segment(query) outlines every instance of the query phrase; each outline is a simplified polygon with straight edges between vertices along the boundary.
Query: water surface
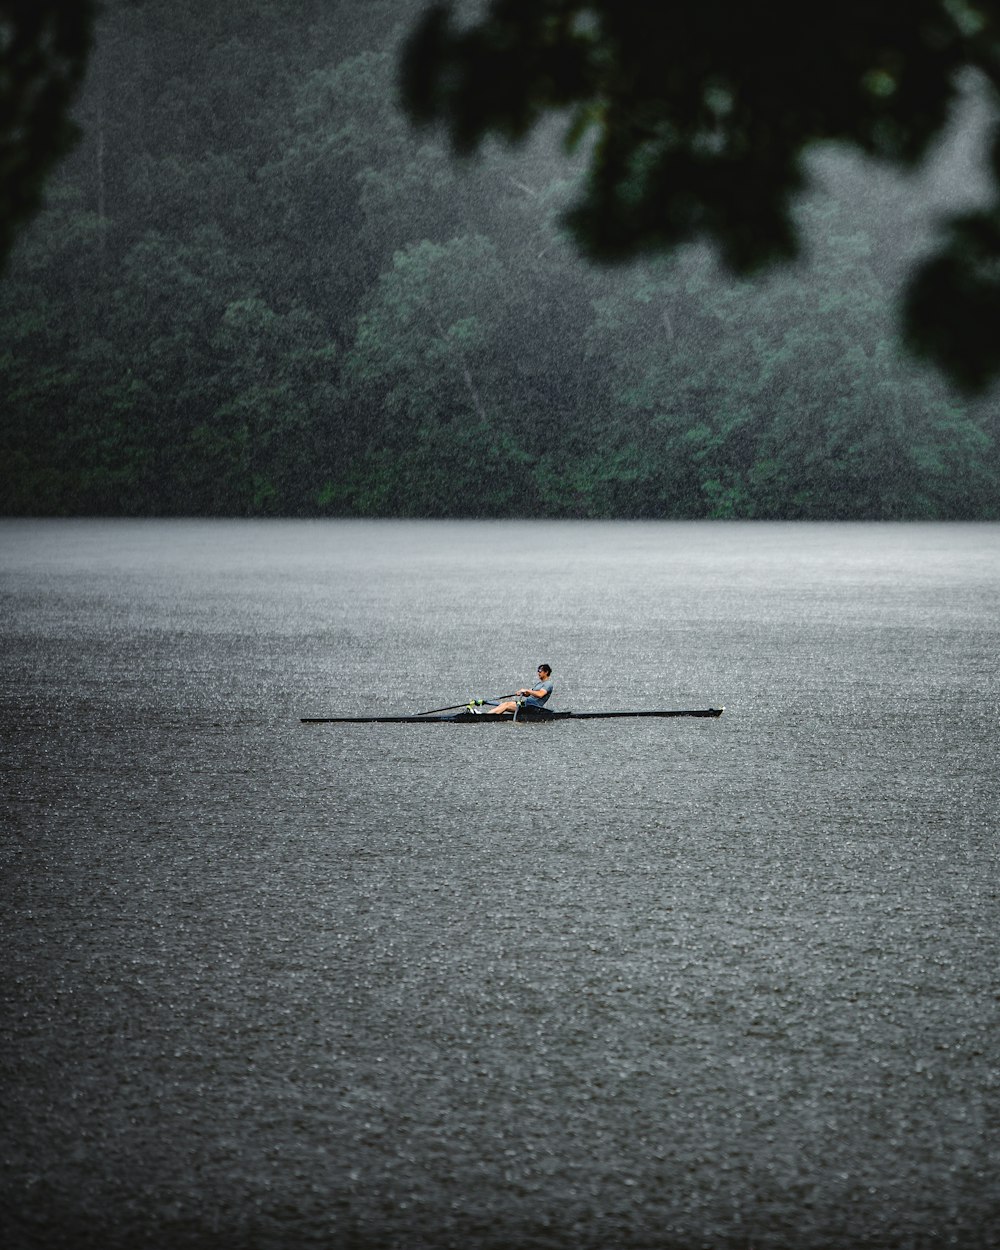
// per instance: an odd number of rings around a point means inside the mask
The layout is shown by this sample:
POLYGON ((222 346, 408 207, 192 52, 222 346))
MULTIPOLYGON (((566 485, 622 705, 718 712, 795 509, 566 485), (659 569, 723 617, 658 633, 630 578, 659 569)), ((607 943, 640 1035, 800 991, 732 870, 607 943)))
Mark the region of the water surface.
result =
POLYGON ((1000 526, 586 523, 0 522, 0 732, 2 738, 4 1206, 11 1246, 693 1247, 998 1245, 997 750, 1000 526), (553 665, 557 705, 576 709, 727 706, 721 720, 590 722, 527 726, 301 726, 300 716, 408 711, 516 689, 542 660, 553 665))

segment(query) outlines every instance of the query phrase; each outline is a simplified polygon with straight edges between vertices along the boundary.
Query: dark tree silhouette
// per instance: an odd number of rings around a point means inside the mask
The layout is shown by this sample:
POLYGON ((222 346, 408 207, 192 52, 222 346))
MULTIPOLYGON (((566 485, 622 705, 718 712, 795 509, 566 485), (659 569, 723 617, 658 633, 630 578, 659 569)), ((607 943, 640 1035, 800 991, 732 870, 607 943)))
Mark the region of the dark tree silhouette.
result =
MULTIPOLYGON (((701 238, 710 241, 733 271, 743 275, 796 253, 796 238, 790 216, 793 197, 803 188, 803 154, 815 141, 841 141, 900 168, 914 168, 942 132, 966 71, 978 70, 994 88, 1000 84, 1000 3, 994 0, 852 0, 818 6, 783 0, 761 5, 739 0, 492 0, 476 24, 456 25, 448 4, 433 4, 410 36, 401 61, 401 88, 410 115, 419 122, 444 122, 456 150, 467 154, 490 132, 521 139, 548 112, 569 113, 568 142, 591 141, 588 181, 568 220, 584 252, 601 260, 615 260, 701 238)), ((991 329, 1000 310, 1000 196, 985 212, 956 221, 942 251, 917 273, 905 301, 906 341, 970 391, 981 390, 1000 370, 1000 347, 991 329)))
POLYGON ((79 133, 68 112, 84 75, 97 5, 90 0, 0 0, 0 267, 6 258, 18 231, 40 207, 44 180, 57 161, 71 149, 79 133))

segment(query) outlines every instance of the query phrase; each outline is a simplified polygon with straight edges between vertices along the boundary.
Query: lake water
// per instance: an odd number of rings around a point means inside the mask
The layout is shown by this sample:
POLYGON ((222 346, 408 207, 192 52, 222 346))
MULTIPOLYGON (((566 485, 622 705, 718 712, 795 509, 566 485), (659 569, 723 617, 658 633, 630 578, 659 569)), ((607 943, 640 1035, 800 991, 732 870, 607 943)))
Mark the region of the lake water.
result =
POLYGON ((3 952, 0 1235, 8 1247, 518 1248, 901 1247, 1000 1246, 998 791, 1000 525, 649 523, 0 521, 3 952), (519 688, 543 661, 553 665, 554 705, 581 710, 726 706, 721 720, 567 721, 548 725, 301 725, 299 717, 415 711, 519 688))

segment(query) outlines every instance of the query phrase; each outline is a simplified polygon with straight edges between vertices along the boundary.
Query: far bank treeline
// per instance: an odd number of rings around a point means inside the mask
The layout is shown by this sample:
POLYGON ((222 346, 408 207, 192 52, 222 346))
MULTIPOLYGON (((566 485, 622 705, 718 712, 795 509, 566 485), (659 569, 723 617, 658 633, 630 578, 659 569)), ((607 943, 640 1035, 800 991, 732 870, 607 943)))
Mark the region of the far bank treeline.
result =
POLYGON ((0 286, 0 511, 10 514, 905 518, 1000 516, 1000 429, 995 400, 961 404, 935 377, 900 358, 891 307, 907 257, 918 247, 923 219, 897 186, 877 188, 844 166, 835 193, 802 202, 811 261, 751 285, 732 282, 699 249, 621 269, 591 269, 577 258, 559 226, 576 175, 556 143, 490 150, 469 168, 456 166, 433 136, 411 130, 396 108, 396 48, 422 8, 418 0, 341 0, 340 5, 267 0, 205 6, 195 0, 152 0, 107 11, 77 115, 85 138, 50 186, 47 209, 20 242, 0 286))

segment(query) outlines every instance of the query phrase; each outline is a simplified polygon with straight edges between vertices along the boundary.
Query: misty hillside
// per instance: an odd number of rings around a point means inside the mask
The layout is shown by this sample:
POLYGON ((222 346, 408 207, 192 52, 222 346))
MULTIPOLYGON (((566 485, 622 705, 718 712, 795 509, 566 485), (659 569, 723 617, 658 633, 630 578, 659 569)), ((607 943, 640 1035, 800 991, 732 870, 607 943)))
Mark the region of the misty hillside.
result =
POLYGON ((807 252, 801 263, 752 283, 736 283, 700 248, 612 270, 581 262, 560 225, 585 158, 566 155, 554 130, 517 149, 493 144, 474 161, 458 164, 433 132, 414 131, 397 107, 397 49, 424 6, 420 0, 230 0, 149 0, 108 6, 76 116, 84 137, 48 188, 47 208, 22 238, 0 285, 0 512, 10 514, 900 518, 1000 517, 997 401, 961 402, 937 376, 900 355, 893 303, 908 262, 928 243, 935 198, 959 196, 961 131, 938 176, 904 184, 831 152, 815 156, 816 189, 799 207, 807 252))

